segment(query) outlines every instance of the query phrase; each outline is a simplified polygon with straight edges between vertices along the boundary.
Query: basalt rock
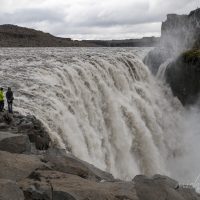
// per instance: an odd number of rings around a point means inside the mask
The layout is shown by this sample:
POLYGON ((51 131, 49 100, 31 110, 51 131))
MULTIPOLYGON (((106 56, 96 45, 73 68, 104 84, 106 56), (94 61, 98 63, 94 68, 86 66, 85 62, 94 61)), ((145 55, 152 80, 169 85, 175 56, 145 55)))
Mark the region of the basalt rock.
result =
POLYGON ((9 180, 4 179, 0 179, 0 199, 3 200, 24 200, 24 196, 22 191, 16 183, 16 182, 9 180))
POLYGON ((194 189, 184 186, 179 185, 178 182, 168 177, 159 175, 156 175, 152 177, 147 177, 143 175, 140 175, 135 177, 133 181, 134 181, 137 193, 138 198, 142 200, 158 199, 161 200, 199 200, 200 196, 196 193, 194 189))
MULTIPOLYGON (((13 115, 6 112, 2 112, 4 113, 0 113, 0 130, 9 132, 15 134, 20 134, 14 139, 18 140, 18 144, 20 142, 18 137, 20 136, 24 141, 25 144, 25 141, 28 147, 29 145, 27 139, 28 136, 29 140, 29 141, 35 145, 36 149, 41 150, 46 150, 49 148, 51 141, 50 137, 45 128, 40 121, 33 116, 30 115, 26 116, 20 115, 19 113, 15 112, 13 115), (23 135, 25 136, 23 138, 22 134, 23 135)), ((11 139, 6 139, 9 140, 11 143, 11 139)), ((16 153, 18 153, 17 150, 16 153)))
POLYGON ((171 59, 175 58, 181 54, 181 53, 194 47, 196 48, 200 48, 200 9, 197 9, 193 11, 188 15, 181 15, 171 14, 167 15, 167 19, 166 21, 162 23, 161 33, 161 37, 159 45, 146 56, 144 60, 145 64, 147 64, 150 68, 154 74, 156 74, 160 65, 169 59, 171 59))
POLYGON ((194 103, 198 100, 200 91, 200 50, 191 50, 182 54, 174 61, 167 66, 166 73, 166 80, 169 84, 172 90, 174 95, 178 97, 181 102, 185 105, 194 103))
POLYGON ((33 155, 15 154, 4 151, 0 151, 0 161, 1 159, 0 166, 0 179, 7 179, 15 181, 18 181, 27 177, 36 169, 41 168, 46 168, 47 166, 42 160, 39 156, 33 155))
POLYGON ((156 199, 163 200, 199 200, 200 198, 199 194, 196 193, 194 189, 184 186, 179 185, 178 182, 166 176, 156 175, 152 177, 148 177, 143 175, 136 176, 133 181, 123 181, 117 180, 110 182, 109 181, 99 182, 92 180, 85 179, 75 175, 64 173, 58 171, 40 170, 36 170, 34 175, 19 182, 20 187, 23 191, 26 199, 33 199, 58 200, 62 199, 77 200, 82 200, 86 199, 91 200, 152 200, 156 199))
POLYGON ((37 199, 38 195, 41 198, 48 200, 52 199, 55 200, 67 199, 72 200, 82 200, 86 199, 91 200, 117 200, 121 199, 138 200, 135 189, 135 186, 133 182, 125 182, 121 181, 111 182, 98 182, 90 180, 85 179, 75 175, 60 172, 56 171, 47 171, 49 170, 41 171, 36 171, 38 179, 25 179, 19 183, 20 186, 24 192, 26 198, 28 197, 31 199, 37 199))
POLYGON ((101 170, 88 163, 81 160, 70 154, 65 153, 67 152, 62 152, 62 150, 56 149, 49 149, 46 154, 45 157, 46 162, 50 162, 52 167, 52 169, 65 173, 76 175, 85 179, 94 180, 98 182, 103 181, 112 181, 115 179, 114 178, 111 174, 101 170))
POLYGON ((27 135, 17 134, 10 133, 8 132, 4 132, 0 131, 0 150, 3 151, 7 151, 13 153, 27 153, 31 151, 31 144, 27 135))

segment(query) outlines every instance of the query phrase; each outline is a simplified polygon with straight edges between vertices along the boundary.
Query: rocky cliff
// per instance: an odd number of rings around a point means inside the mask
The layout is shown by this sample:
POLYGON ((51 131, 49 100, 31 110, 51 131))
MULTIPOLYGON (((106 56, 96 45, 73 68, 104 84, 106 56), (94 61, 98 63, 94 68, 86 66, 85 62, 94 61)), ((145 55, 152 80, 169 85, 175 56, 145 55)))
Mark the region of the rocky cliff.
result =
POLYGON ((165 74, 167 82, 170 86, 174 95, 178 97, 181 102, 185 105, 190 104, 196 102, 199 96, 200 90, 200 86, 199 82, 200 78, 199 68, 200 64, 199 60, 200 44, 200 9, 192 11, 189 15, 181 15, 171 14, 167 16, 167 20, 162 23, 162 34, 160 42, 158 47, 151 51, 146 57, 144 61, 150 68, 153 74, 156 74, 158 70, 162 63, 165 63, 168 59, 173 60, 166 68, 165 74))
POLYGON ((161 33, 162 37, 161 38, 161 42, 160 46, 165 48, 168 49, 170 57, 175 55, 173 54, 177 55, 186 50, 193 48, 193 47, 198 38, 199 40, 200 32, 200 9, 196 9, 198 10, 193 11, 188 15, 181 15, 171 14, 167 15, 167 19, 166 21, 162 23, 161 33))
POLYGON ((48 33, 46 33, 32 29, 17 26, 13 25, 0 25, 0 47, 75 47, 73 46, 81 47, 96 46, 96 45, 84 42, 79 41, 75 41, 69 38, 62 38, 56 37, 48 33))
POLYGON ((157 73, 159 66, 168 59, 171 58, 175 58, 183 52, 190 49, 194 47, 199 48, 200 48, 200 9, 197 9, 193 11, 188 15, 181 15, 171 14, 167 15, 167 19, 166 21, 162 23, 161 34, 161 38, 158 47, 151 51, 144 61, 150 68, 154 74, 157 73))
POLYGON ((200 50, 190 50, 183 53, 176 59, 167 66, 166 73, 166 79, 169 84, 170 85, 175 96, 177 96, 184 105, 196 103, 199 97, 200 87, 200 50))
POLYGON ((5 112, 0 114, 0 200, 87 200, 157 200, 200 200, 200 197, 191 186, 180 186, 177 181, 165 176, 157 175, 151 177, 147 177, 143 175, 138 175, 131 181, 123 181, 115 178, 109 173, 102 171, 87 163, 78 159, 65 151, 52 146, 51 141, 45 129, 40 122, 33 116, 24 116, 14 112, 13 116, 5 112))

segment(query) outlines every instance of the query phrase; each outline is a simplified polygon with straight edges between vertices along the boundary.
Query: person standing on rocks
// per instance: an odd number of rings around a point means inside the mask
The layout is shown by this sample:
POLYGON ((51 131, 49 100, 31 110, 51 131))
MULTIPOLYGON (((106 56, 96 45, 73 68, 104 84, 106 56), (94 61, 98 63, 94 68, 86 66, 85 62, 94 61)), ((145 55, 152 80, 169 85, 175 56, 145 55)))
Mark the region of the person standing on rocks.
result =
POLYGON ((4 108, 4 95, 3 88, 0 88, 0 112, 3 112, 4 108))
POLYGON ((6 97, 8 105, 8 112, 11 113, 13 112, 12 108, 13 100, 14 100, 13 93, 10 87, 8 87, 8 89, 6 93, 6 97))

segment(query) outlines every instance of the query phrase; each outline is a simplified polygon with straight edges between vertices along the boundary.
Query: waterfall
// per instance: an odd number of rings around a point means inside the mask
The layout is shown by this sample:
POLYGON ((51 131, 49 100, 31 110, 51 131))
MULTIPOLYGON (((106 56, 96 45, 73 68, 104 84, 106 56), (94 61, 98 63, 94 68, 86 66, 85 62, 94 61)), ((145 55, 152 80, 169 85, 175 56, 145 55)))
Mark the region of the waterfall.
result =
POLYGON ((181 124, 181 117, 183 109, 178 100, 174 99, 171 93, 162 84, 158 84, 156 80, 151 74, 147 67, 141 61, 148 49, 136 48, 121 49, 117 48, 112 49, 106 48, 40 48, 12 49, 6 48, 0 50, 0 77, 4 87, 11 86, 15 93, 15 100, 14 105, 15 109, 24 114, 32 114, 42 121, 48 130, 53 141, 54 145, 58 145, 79 158, 84 160, 102 169, 112 173, 116 177, 128 180, 132 179, 136 174, 144 174, 151 175, 156 173, 169 174, 168 162, 178 155, 182 155, 182 138, 180 133, 183 132, 181 124))
POLYGON ((162 80, 160 81, 165 81, 165 74, 167 67, 173 60, 174 59, 168 59, 168 60, 161 64, 159 67, 158 71, 156 75, 157 79, 162 80))

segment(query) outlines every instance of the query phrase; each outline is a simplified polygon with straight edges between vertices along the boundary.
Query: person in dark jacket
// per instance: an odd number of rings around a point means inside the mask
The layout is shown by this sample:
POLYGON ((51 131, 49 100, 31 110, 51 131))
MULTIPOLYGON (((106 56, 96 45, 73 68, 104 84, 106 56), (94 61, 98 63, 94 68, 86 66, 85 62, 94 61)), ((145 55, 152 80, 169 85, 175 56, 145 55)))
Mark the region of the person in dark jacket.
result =
POLYGON ((13 112, 12 108, 13 100, 14 100, 13 93, 10 87, 8 87, 8 89, 6 93, 6 97, 8 105, 8 109, 9 113, 12 113, 13 112))

